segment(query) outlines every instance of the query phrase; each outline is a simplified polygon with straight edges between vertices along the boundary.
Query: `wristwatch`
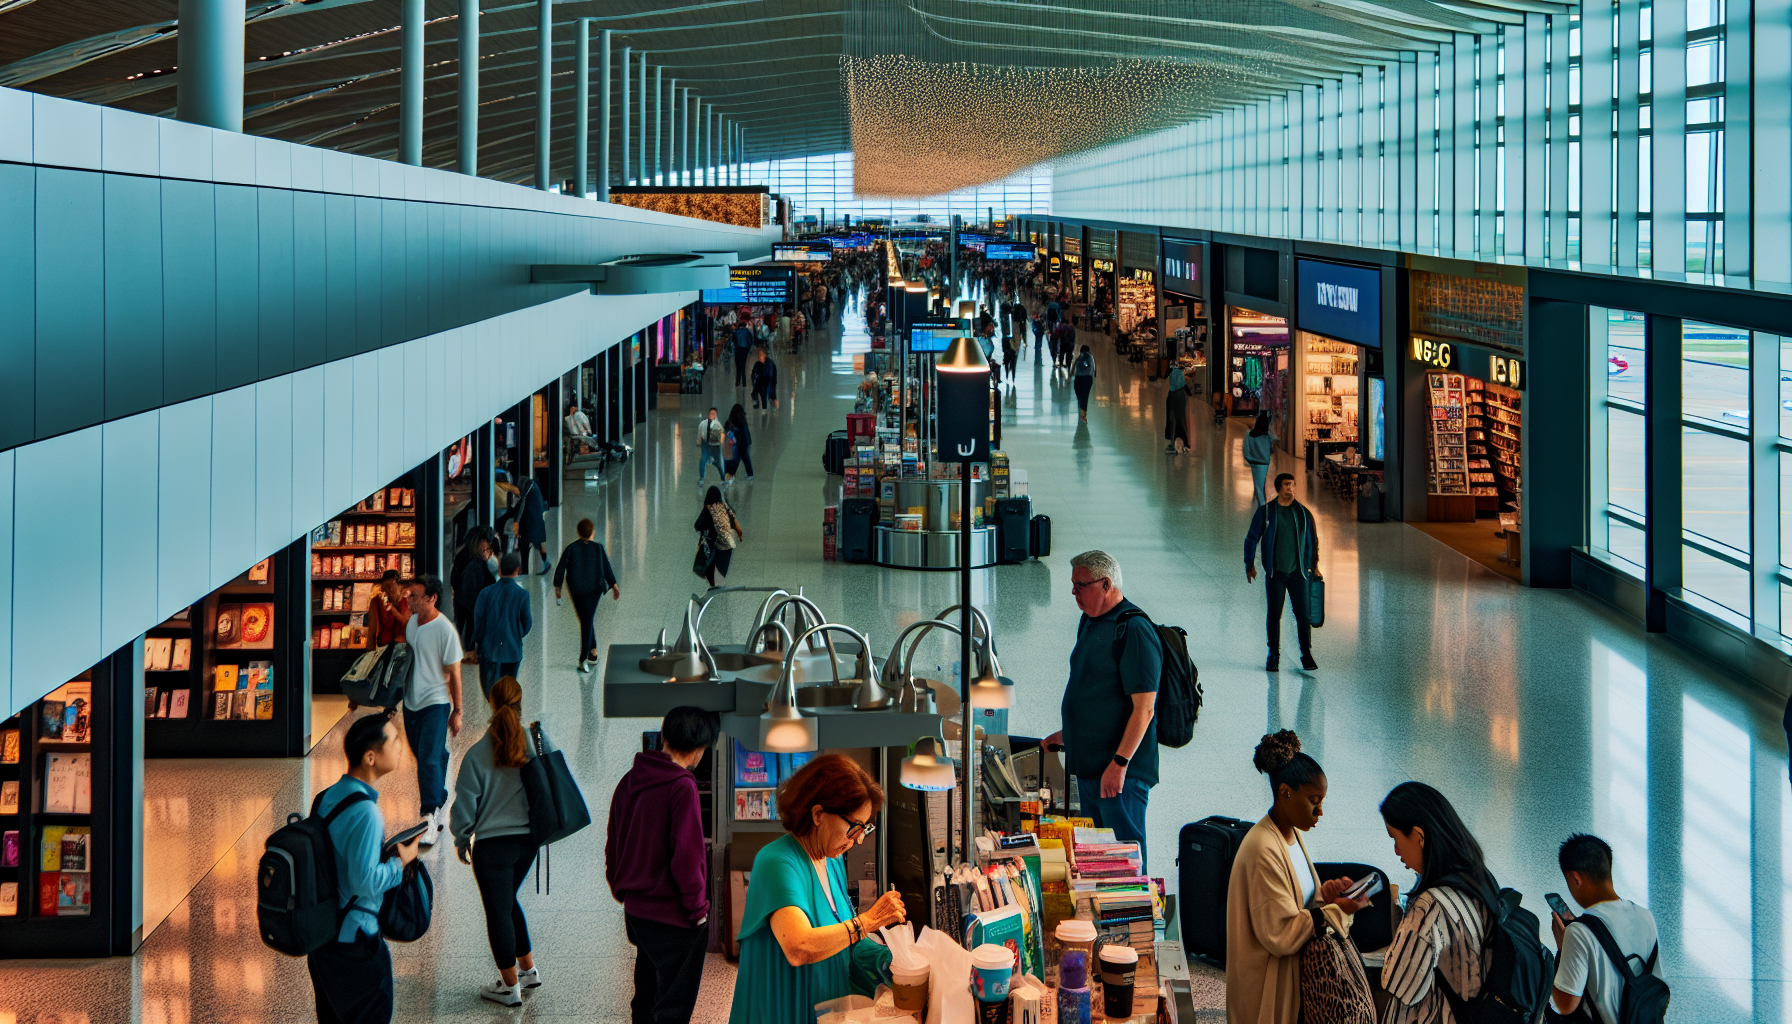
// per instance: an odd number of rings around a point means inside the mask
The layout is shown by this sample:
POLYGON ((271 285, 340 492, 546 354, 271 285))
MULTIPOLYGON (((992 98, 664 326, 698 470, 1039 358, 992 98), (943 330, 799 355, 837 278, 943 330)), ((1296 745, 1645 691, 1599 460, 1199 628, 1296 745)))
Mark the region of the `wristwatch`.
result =
POLYGON ((1116 765, 1123 767, 1127 767, 1130 759, 1127 757, 1117 753, 1111 758, 1116 765))

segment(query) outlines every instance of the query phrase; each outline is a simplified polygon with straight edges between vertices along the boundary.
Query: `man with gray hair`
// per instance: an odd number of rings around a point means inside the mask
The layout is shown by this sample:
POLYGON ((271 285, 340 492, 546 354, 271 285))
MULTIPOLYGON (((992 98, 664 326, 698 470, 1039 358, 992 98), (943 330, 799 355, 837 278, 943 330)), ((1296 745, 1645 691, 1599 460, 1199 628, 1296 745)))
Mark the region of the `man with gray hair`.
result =
POLYGON ((1100 827, 1112 828, 1118 840, 1139 842, 1142 863, 1146 853, 1146 813, 1150 789, 1158 780, 1158 746, 1154 716, 1164 654, 1157 632, 1144 612, 1122 596, 1122 570, 1111 554, 1093 549, 1071 559, 1073 596, 1083 613, 1070 659, 1070 675, 1061 706, 1062 729, 1044 739, 1046 748, 1064 750, 1067 775, 1076 777, 1082 810, 1100 827))

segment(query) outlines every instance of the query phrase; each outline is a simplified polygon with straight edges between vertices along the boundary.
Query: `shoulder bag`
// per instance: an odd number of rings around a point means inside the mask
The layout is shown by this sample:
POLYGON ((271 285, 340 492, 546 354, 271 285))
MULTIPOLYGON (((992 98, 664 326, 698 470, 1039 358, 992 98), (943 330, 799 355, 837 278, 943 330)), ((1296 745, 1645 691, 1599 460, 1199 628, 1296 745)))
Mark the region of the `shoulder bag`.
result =
POLYGON ((590 824, 591 819, 584 797, 566 764, 562 751, 548 748, 541 724, 538 720, 529 726, 532 755, 520 770, 529 808, 531 834, 537 845, 547 845, 568 837, 590 824))
POLYGON ((1307 616, 1310 627, 1321 628, 1325 622, 1325 580, 1316 570, 1307 577, 1307 616))
POLYGON ((1359 952, 1348 935, 1339 933, 1317 908, 1311 908, 1316 931, 1300 954, 1300 1019, 1303 1024, 1375 1024, 1376 1016, 1373 998, 1359 952))

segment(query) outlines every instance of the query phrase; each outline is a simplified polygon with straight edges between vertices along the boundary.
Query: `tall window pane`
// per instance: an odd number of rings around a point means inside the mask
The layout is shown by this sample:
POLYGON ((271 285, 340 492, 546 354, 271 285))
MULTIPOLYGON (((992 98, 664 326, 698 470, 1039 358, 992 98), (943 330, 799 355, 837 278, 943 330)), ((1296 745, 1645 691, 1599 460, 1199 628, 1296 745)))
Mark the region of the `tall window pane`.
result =
POLYGON ((1610 505, 1630 512, 1639 518, 1645 515, 1644 492, 1644 419, 1642 415, 1616 406, 1607 406, 1608 459, 1608 488, 1606 500, 1610 505))
POLYGON ((1739 329, 1690 321, 1683 324, 1682 400, 1684 416, 1744 427, 1749 423, 1748 400, 1749 332, 1739 329))
POLYGON ((1607 377, 1606 386, 1610 397, 1630 400, 1639 404, 1644 402, 1645 355, 1643 314, 1633 311, 1606 309, 1608 340, 1607 377))
POLYGON ((1682 551, 1685 590, 1711 601, 1746 618, 1750 612, 1750 587, 1748 570, 1713 556, 1687 544, 1682 551))
POLYGON ((1689 427, 1683 429, 1682 502, 1685 530, 1744 553, 1750 549, 1749 482, 1748 445, 1745 441, 1689 427))

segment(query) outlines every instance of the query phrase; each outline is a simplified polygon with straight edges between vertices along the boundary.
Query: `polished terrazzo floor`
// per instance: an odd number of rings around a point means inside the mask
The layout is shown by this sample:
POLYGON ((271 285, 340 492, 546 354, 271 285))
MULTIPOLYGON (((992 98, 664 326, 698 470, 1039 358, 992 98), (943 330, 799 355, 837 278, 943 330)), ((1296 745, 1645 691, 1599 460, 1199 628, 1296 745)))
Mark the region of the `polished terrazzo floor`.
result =
MULTIPOLYGON (((1239 453, 1242 422, 1218 429, 1196 414, 1194 454, 1162 455, 1162 391, 1092 337, 1101 365, 1088 424, 1078 424, 1069 383, 1027 358, 1005 404, 1004 446, 1029 477, 1036 510, 1054 518, 1052 557, 978 573, 977 600, 992 611, 1005 669, 1021 686, 1012 730, 1037 735, 1054 729, 1075 620, 1067 558, 1097 545, 1121 559, 1128 595, 1160 619, 1187 627, 1208 700, 1194 743, 1164 756, 1165 782, 1154 791, 1149 820, 1154 872, 1172 878, 1177 828, 1206 814, 1259 817, 1268 790, 1249 765, 1251 747, 1265 730, 1292 726, 1330 774, 1326 817, 1307 840, 1316 858, 1374 862, 1407 884, 1374 808, 1392 785, 1414 777, 1446 791, 1480 838, 1499 877, 1540 910, 1542 893, 1561 890, 1554 847, 1569 831, 1594 830, 1616 849, 1618 890, 1656 912, 1677 1021, 1776 1022, 1786 1018, 1792 798, 1778 704, 1578 594, 1524 590, 1420 532, 1395 523, 1356 524, 1348 508, 1302 483, 1301 493, 1319 517, 1330 619, 1315 639, 1319 673, 1263 673, 1262 588, 1245 582, 1240 555, 1251 490, 1239 453)), ((303 964, 268 952, 254 936, 252 871, 267 831, 340 773, 340 723, 306 759, 208 773, 190 762, 150 776, 145 891, 188 889, 132 959, 0 963, 0 1022, 304 1021, 312 998, 303 964)), ((829 615, 869 632, 881 652, 901 622, 953 603, 954 578, 821 561, 821 507, 836 491, 819 464, 822 440, 852 405, 852 353, 863 336, 837 330, 802 357, 779 356, 786 388, 778 412, 754 417, 756 480, 733 489, 747 534, 729 583, 801 586, 829 615)), ((479 1002, 475 989, 492 974, 474 882, 445 843, 427 858, 439 892, 435 926, 419 944, 394 946, 399 1021, 626 1021, 632 954, 602 879, 600 827, 556 847, 552 892, 523 894, 546 984, 520 1011, 479 1002)), ((700 491, 691 430, 704 407, 746 399, 728 385, 707 396, 666 397, 634 439, 635 459, 568 496, 549 530, 594 518, 621 577, 622 600, 602 607, 603 640, 639 641, 674 623, 697 582, 688 572, 700 491)), ((650 721, 603 719, 596 677, 575 674, 576 622, 535 578, 536 618, 523 669, 526 708, 569 753, 598 820, 650 721)), ((712 956, 697 1019, 726 1021, 733 967, 712 956)), ((415 815, 415 779, 407 769, 385 780, 381 804, 393 828, 415 815)), ((754 608, 743 598, 711 610, 705 634, 736 640, 754 608)), ((480 735, 487 717, 475 698, 456 754, 480 735)), ((1204 972, 1203 1003, 1221 1005, 1211 972, 1204 972)))

